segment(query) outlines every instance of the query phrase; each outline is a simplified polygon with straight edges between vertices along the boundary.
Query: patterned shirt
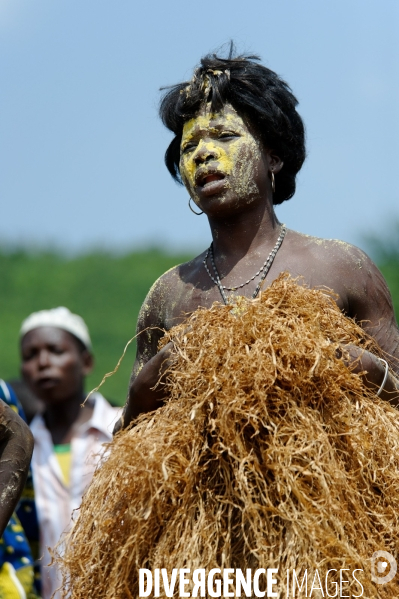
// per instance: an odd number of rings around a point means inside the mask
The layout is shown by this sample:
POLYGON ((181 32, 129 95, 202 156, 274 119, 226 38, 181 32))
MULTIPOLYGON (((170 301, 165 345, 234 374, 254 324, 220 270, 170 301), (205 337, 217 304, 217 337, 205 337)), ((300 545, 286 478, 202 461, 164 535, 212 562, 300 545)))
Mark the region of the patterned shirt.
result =
MULTIPOLYGON (((40 534, 40 552, 42 556, 42 599, 50 599, 52 595, 61 585, 61 578, 56 565, 49 566, 51 558, 48 548, 54 548, 62 535, 71 525, 73 511, 79 508, 83 494, 91 480, 103 445, 111 440, 113 427, 120 413, 119 409, 111 407, 101 394, 95 392, 89 400, 94 406, 93 414, 89 420, 75 429, 71 442, 70 484, 67 486, 55 453, 51 435, 41 415, 37 415, 30 424, 35 441, 32 464, 36 504, 38 514, 40 534)), ((62 594, 58 591, 53 599, 60 599, 62 594)))

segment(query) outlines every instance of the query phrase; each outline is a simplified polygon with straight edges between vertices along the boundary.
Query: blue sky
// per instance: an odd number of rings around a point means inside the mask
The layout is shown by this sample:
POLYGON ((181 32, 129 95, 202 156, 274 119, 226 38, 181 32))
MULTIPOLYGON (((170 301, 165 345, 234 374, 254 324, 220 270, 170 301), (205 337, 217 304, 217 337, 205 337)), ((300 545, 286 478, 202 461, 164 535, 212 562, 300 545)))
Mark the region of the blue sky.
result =
POLYGON ((206 217, 196 217, 187 209, 188 194, 172 181, 162 161, 170 136, 157 117, 159 87, 187 79, 201 56, 233 38, 240 50, 260 54, 264 63, 286 79, 299 99, 299 109, 307 126, 308 158, 299 176, 296 196, 278 210, 279 217, 291 228, 322 237, 337 238, 362 245, 363 235, 371 232, 385 237, 393 221, 399 218, 399 196, 397 176, 399 165, 399 8, 398 0, 278 0, 223 1, 209 3, 118 0, 0 0, 0 196, 1 202, 0 241, 15 243, 54 244, 74 252, 97 246, 118 249, 156 245, 172 249, 202 249, 210 243, 206 217))

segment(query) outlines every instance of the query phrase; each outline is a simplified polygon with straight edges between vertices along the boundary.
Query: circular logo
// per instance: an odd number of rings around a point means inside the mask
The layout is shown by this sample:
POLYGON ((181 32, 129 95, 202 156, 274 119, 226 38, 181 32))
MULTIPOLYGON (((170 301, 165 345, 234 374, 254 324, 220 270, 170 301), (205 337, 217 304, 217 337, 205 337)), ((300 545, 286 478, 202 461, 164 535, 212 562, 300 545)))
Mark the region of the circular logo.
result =
POLYGON ((396 574, 397 570, 397 563, 395 559, 392 554, 386 551, 380 550, 373 553, 371 560, 371 575, 372 581, 378 584, 384 584, 391 581, 396 574))

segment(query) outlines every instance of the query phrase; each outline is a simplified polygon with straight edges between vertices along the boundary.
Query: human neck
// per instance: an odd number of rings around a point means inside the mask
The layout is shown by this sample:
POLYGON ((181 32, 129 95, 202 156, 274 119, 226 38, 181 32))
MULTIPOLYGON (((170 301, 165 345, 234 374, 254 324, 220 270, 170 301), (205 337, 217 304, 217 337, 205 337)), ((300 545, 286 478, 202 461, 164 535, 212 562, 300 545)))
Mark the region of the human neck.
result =
POLYGON ((54 405, 47 406, 43 415, 46 425, 52 436, 53 442, 55 444, 69 443, 71 440, 74 426, 80 422, 84 422, 90 418, 92 412, 92 408, 86 404, 84 408, 81 407, 85 397, 82 389, 82 391, 54 405))
POLYGON ((276 231, 279 226, 279 222, 275 214, 272 206, 266 204, 253 210, 247 210, 227 218, 219 219, 209 217, 209 222, 212 234, 214 253, 219 259, 231 265, 239 261, 245 256, 259 252, 264 253, 264 246, 274 244, 276 240, 276 231))

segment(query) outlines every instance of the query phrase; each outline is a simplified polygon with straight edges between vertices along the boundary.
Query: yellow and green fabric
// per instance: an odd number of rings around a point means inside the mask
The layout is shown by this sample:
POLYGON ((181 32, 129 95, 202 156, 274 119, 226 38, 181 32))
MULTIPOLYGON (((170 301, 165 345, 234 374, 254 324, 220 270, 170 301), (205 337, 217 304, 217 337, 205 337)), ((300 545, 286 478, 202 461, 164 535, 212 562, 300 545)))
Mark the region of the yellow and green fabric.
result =
POLYGON ((33 560, 28 542, 23 529, 16 515, 14 514, 7 526, 2 538, 0 540, 0 599, 33 599, 38 597, 35 588, 33 560))

